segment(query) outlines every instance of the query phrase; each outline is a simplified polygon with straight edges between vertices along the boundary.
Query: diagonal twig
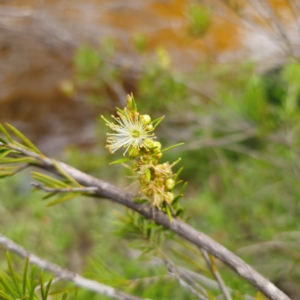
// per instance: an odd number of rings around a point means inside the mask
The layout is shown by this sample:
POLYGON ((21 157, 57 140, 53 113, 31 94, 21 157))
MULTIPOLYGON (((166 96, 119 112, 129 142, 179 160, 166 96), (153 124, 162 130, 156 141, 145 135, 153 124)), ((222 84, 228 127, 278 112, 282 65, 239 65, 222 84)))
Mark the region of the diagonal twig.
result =
POLYGON ((207 294, 205 290, 203 295, 199 294, 193 286, 187 282, 187 280, 180 275, 176 269, 176 268, 170 261, 166 261, 166 259, 164 262, 168 270, 169 274, 177 279, 180 285, 181 285, 191 292, 192 294, 196 296, 197 299, 202 300, 209 300, 209 299, 207 294))
POLYGON ((207 265, 217 282, 223 294, 225 300, 232 300, 230 293, 226 287, 226 286, 220 274, 214 265, 212 260, 211 258, 206 251, 200 248, 199 249, 207 265))

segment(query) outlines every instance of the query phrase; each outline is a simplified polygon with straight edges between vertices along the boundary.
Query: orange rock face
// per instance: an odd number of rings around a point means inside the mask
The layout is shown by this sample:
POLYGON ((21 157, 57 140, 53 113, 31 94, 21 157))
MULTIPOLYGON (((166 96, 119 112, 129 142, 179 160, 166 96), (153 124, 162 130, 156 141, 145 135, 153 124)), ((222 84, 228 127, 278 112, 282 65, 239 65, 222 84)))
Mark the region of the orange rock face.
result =
MULTIPOLYGON (((72 62, 75 49, 84 42, 97 46, 108 36, 116 40, 117 54, 115 63, 121 68, 125 68, 127 74, 138 71, 145 59, 153 55, 158 47, 164 47, 170 55, 173 67, 187 72, 201 61, 220 63, 252 59, 262 62, 266 68, 284 60, 289 54, 298 55, 296 45, 300 27, 296 21, 300 16, 300 8, 295 0, 251 1, 236 0, 226 1, 205 1, 202 8, 211 12, 210 26, 200 35, 190 35, 190 9, 194 2, 186 0, 165 1, 159 0, 128 1, 112 0, 75 0, 71 1, 51 0, 40 1, 36 0, 1 1, 0 9, 0 122, 25 120, 39 126, 37 121, 40 117, 46 121, 49 117, 50 107, 63 103, 72 110, 73 105, 85 105, 81 99, 74 101, 56 91, 62 81, 72 76, 72 62), (143 34, 146 39, 145 50, 142 54, 138 53, 133 41, 137 34, 143 34), (30 117, 30 121, 26 119, 26 106, 22 101, 35 111, 30 117), (17 108, 23 106, 22 112, 17 108)), ((74 131, 84 129, 86 125, 77 126, 78 121, 71 123, 74 131)), ((87 115, 77 115, 73 113, 74 119, 91 118, 87 115)), ((123 86, 123 94, 132 91, 123 86)), ((130 75, 123 80, 130 81, 130 75)), ((88 127, 90 122, 84 122, 88 127)), ((37 135, 32 134, 38 140, 37 135)))

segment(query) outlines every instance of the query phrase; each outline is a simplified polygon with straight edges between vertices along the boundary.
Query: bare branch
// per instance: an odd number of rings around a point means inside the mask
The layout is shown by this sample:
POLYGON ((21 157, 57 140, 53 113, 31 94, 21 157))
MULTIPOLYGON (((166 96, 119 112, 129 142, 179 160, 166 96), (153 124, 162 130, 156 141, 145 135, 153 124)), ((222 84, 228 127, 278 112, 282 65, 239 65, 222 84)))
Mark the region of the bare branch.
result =
MULTIPOLYGON (((141 204, 133 201, 133 195, 126 193, 112 185, 80 171, 62 162, 57 162, 60 166, 66 172, 82 185, 88 187, 97 187, 98 189, 95 193, 97 197, 103 198, 107 198, 113 201, 131 209, 172 231, 197 246, 204 249, 223 262, 238 274, 245 279, 270 299, 275 300, 286 300, 291 299, 281 291, 272 283, 247 264, 241 259, 226 248, 215 241, 203 233, 198 231, 179 219, 173 218, 171 222, 166 214, 152 207, 141 204)), ((13 149, 18 151, 26 156, 34 157, 39 161, 33 166, 58 174, 53 161, 47 157, 41 156, 29 150, 25 150, 20 147, 9 144, 4 144, 0 142, 0 146, 13 149)))
POLYGON ((0 244, 4 246, 8 250, 15 253, 20 256, 24 258, 28 258, 30 263, 31 263, 58 276, 59 280, 71 281, 77 286, 90 290, 99 294, 105 295, 114 299, 127 300, 142 300, 144 299, 116 290, 116 289, 93 280, 88 279, 83 277, 78 274, 62 268, 57 265, 50 262, 41 258, 34 254, 28 251, 5 236, 0 233, 0 244))

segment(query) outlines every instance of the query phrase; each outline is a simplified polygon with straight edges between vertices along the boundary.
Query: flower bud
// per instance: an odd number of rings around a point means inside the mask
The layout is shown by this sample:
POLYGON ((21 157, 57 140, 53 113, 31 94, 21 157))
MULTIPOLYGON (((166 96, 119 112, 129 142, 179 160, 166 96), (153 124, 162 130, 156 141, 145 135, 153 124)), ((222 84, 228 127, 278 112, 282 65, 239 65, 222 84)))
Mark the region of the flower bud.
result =
POLYGON ((153 151, 156 153, 160 152, 161 148, 161 143, 156 141, 153 143, 153 151))
POLYGON ((156 154, 155 153, 155 158, 159 159, 160 158, 162 157, 162 153, 160 152, 156 154))
POLYGON ((140 153, 139 149, 135 147, 131 147, 129 151, 129 157, 133 157, 131 158, 137 157, 141 154, 140 153))
POLYGON ((146 130, 149 131, 153 130, 154 128, 152 124, 150 124, 146 126, 146 130))
POLYGON ((142 185, 146 185, 150 182, 149 181, 144 173, 143 175, 139 176, 139 180, 142 185))
MULTIPOLYGON (((142 121, 145 125, 149 125, 151 122, 151 117, 148 115, 141 115, 141 117, 140 117, 142 121)), ((153 127, 152 124, 151 126, 153 127)))
POLYGON ((167 175, 172 175, 172 171, 171 167, 169 163, 163 163, 161 168, 163 172, 167 175))
POLYGON ((154 139, 145 139, 143 142, 143 144, 146 149, 150 149, 154 147, 154 143, 156 143, 152 140, 154 139))
POLYGON ((165 183, 165 187, 168 189, 166 190, 171 190, 173 189, 175 185, 175 181, 171 178, 167 178, 169 179, 166 179, 164 185, 165 183))
POLYGON ((134 111, 136 111, 136 105, 134 100, 133 95, 127 95, 127 105, 129 109, 129 110, 134 111))
POLYGON ((174 194, 171 192, 167 192, 166 199, 165 200, 169 203, 171 203, 174 199, 174 194))

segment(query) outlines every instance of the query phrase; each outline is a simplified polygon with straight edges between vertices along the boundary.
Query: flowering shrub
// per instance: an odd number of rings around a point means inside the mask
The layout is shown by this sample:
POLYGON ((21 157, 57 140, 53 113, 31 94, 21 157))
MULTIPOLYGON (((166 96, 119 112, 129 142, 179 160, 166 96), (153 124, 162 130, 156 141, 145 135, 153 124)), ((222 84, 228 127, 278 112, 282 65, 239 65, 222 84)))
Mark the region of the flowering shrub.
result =
POLYGON ((127 95, 127 107, 122 110, 117 108, 118 117, 112 116, 116 123, 111 122, 102 116, 102 118, 108 127, 116 133, 107 133, 107 147, 112 154, 121 148, 125 148, 123 155, 127 157, 114 163, 121 163, 129 161, 133 161, 132 170, 140 184, 139 194, 147 199, 155 208, 162 209, 166 204, 170 206, 175 198, 173 191, 176 184, 177 175, 171 169, 180 159, 171 164, 169 162, 159 163, 159 160, 165 151, 175 146, 162 150, 161 142, 155 141, 156 137, 153 131, 162 120, 162 117, 152 121, 150 115, 141 115, 137 110, 136 103, 133 96, 127 95))

